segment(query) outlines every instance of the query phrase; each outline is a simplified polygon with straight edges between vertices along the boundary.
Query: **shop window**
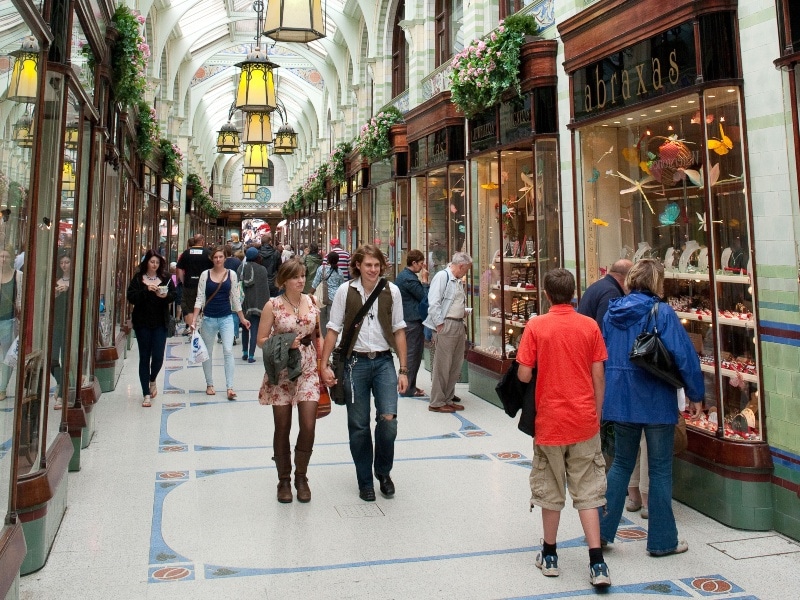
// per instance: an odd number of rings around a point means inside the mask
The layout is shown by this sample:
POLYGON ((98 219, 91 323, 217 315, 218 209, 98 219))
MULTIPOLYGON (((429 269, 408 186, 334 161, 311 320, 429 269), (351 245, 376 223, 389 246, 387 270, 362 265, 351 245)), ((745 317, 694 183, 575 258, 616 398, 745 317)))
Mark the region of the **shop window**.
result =
POLYGON ((499 4, 500 12, 499 19, 503 19, 521 10, 535 1, 533 0, 502 0, 499 4))
POLYGON ((274 165, 272 161, 268 159, 268 164, 267 168, 262 171, 260 175, 260 179, 259 184, 262 188, 263 186, 269 187, 274 186, 274 165))
POLYGON ((752 244, 743 153, 742 120, 738 87, 709 88, 703 92, 605 119, 579 131, 580 155, 579 238, 584 262, 584 284, 588 285, 604 275, 612 263, 623 256, 635 261, 646 256, 659 259, 665 265, 665 300, 674 308, 692 340, 706 378, 705 411, 703 418, 688 425, 733 440, 761 440, 762 428, 757 369, 756 318, 754 314, 752 244))
POLYGON ((791 0, 779 0, 777 10, 779 33, 781 41, 781 54, 784 55, 800 52, 800 4, 791 0))
POLYGON ((392 96, 395 97, 407 90, 409 85, 408 78, 408 46, 404 31, 400 25, 400 21, 404 20, 405 12, 405 1, 401 0, 398 5, 395 16, 392 41, 392 96))
POLYGON ((473 192, 478 201, 478 234, 479 295, 476 301, 477 326, 475 332, 475 351, 497 359, 514 358, 526 323, 530 317, 548 311, 549 305, 540 290, 540 282, 547 271, 561 266, 560 217, 557 172, 559 167, 556 139, 543 139, 534 141, 533 152, 531 147, 488 153, 473 160, 473 192))

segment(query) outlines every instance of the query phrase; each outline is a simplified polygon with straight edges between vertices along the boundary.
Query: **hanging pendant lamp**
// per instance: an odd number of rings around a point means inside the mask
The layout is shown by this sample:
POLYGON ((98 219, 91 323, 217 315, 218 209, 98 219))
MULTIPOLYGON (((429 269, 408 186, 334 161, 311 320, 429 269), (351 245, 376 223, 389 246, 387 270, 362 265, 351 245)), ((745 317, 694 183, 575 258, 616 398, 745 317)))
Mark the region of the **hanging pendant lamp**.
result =
POLYGON ((263 111, 245 111, 243 114, 244 119, 243 136, 243 142, 247 144, 268 144, 273 142, 273 136, 269 112, 263 111))
POLYGON ((284 124, 279 129, 275 137, 274 146, 274 153, 280 155, 285 155, 292 154, 297 147, 297 134, 290 125, 284 124))
POLYGON ((265 18, 264 35, 276 41, 307 43, 325 37, 325 26, 323 18, 322 0, 269 0, 265 18))
POLYGON ((229 121, 221 127, 217 135, 217 152, 223 154, 239 154, 241 142, 238 131, 231 121, 229 121))
POLYGON ((37 101, 38 81, 38 66, 40 49, 37 40, 32 36, 27 36, 23 40, 21 49, 10 53, 15 59, 13 68, 7 91, 7 98, 11 101, 33 103, 37 101))
POLYGON ((245 144, 244 169, 253 168, 264 169, 268 168, 269 163, 268 158, 267 144, 245 144))
POLYGON ((276 107, 276 96, 273 69, 278 67, 267 59, 266 51, 262 51, 260 47, 256 47, 247 57, 245 61, 236 64, 241 70, 237 90, 235 107, 244 111, 273 111, 276 107))
POLYGON ((13 141, 19 146, 23 148, 31 148, 33 145, 33 123, 31 117, 24 113, 13 126, 13 141))

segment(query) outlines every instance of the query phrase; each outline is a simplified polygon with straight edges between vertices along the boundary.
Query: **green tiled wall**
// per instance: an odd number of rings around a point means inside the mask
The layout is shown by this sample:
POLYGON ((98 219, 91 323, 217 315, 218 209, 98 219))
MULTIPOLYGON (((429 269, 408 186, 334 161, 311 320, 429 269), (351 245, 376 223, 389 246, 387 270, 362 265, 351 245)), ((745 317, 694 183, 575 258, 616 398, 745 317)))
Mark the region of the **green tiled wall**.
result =
POLYGON ((772 484, 766 482, 762 483, 745 482, 726 478, 680 459, 675 459, 673 465, 673 498, 729 526, 747 530, 767 531, 773 528, 772 484))

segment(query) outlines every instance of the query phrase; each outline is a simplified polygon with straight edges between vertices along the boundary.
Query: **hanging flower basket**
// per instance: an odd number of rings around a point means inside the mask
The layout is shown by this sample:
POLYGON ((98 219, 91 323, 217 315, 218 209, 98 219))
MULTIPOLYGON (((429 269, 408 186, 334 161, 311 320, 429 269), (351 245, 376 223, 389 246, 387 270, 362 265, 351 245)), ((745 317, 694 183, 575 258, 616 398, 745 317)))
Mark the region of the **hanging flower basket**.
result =
POLYGON ((159 142, 159 136, 160 132, 155 109, 150 106, 143 100, 138 103, 138 121, 136 129, 137 135, 137 147, 141 158, 146 159, 150 156, 154 148, 159 142))
POLYGON ((331 179, 336 185, 340 185, 347 180, 346 167, 346 159, 352 150, 352 144, 348 142, 343 142, 338 144, 331 155, 328 168, 328 173, 331 179))
POLYGON ((385 158, 391 149, 389 137, 389 130, 394 125, 403 122, 403 116, 397 108, 391 107, 372 117, 369 122, 362 127, 358 138, 356 142, 355 147, 366 160, 373 162, 385 158))
POLYGON ((182 167, 183 155, 179 147, 166 139, 160 139, 158 143, 162 158, 162 174, 165 180, 174 180, 182 175, 182 167))
POLYGON ((145 17, 122 4, 116 10, 112 18, 112 22, 119 35, 113 46, 111 58, 112 72, 112 88, 116 101, 124 108, 135 106, 139 101, 144 99, 147 86, 146 79, 146 71, 147 61, 150 56, 150 49, 141 34, 141 27, 145 22, 145 17))
POLYGON ((450 81, 451 99, 468 118, 472 118, 480 112, 497 104, 506 90, 513 89, 520 93, 519 71, 520 67, 520 49, 527 35, 534 35, 539 31, 535 19, 528 15, 513 15, 500 22, 499 27, 487 36, 473 41, 453 58, 451 65, 450 81))

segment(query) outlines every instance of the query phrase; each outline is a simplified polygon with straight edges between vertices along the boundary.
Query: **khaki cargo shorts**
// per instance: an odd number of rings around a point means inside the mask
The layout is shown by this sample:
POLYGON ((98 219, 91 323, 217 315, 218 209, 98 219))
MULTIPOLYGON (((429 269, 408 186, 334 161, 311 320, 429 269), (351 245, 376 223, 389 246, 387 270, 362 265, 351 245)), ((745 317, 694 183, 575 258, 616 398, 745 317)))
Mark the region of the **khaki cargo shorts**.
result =
POLYGON ((598 432, 592 439, 574 444, 563 446, 545 446, 535 445, 535 454, 530 477, 530 485, 532 493, 531 504, 550 510, 561 511, 564 507, 568 488, 575 510, 591 509, 605 505, 606 482, 605 461, 601 451, 600 436, 598 432))

